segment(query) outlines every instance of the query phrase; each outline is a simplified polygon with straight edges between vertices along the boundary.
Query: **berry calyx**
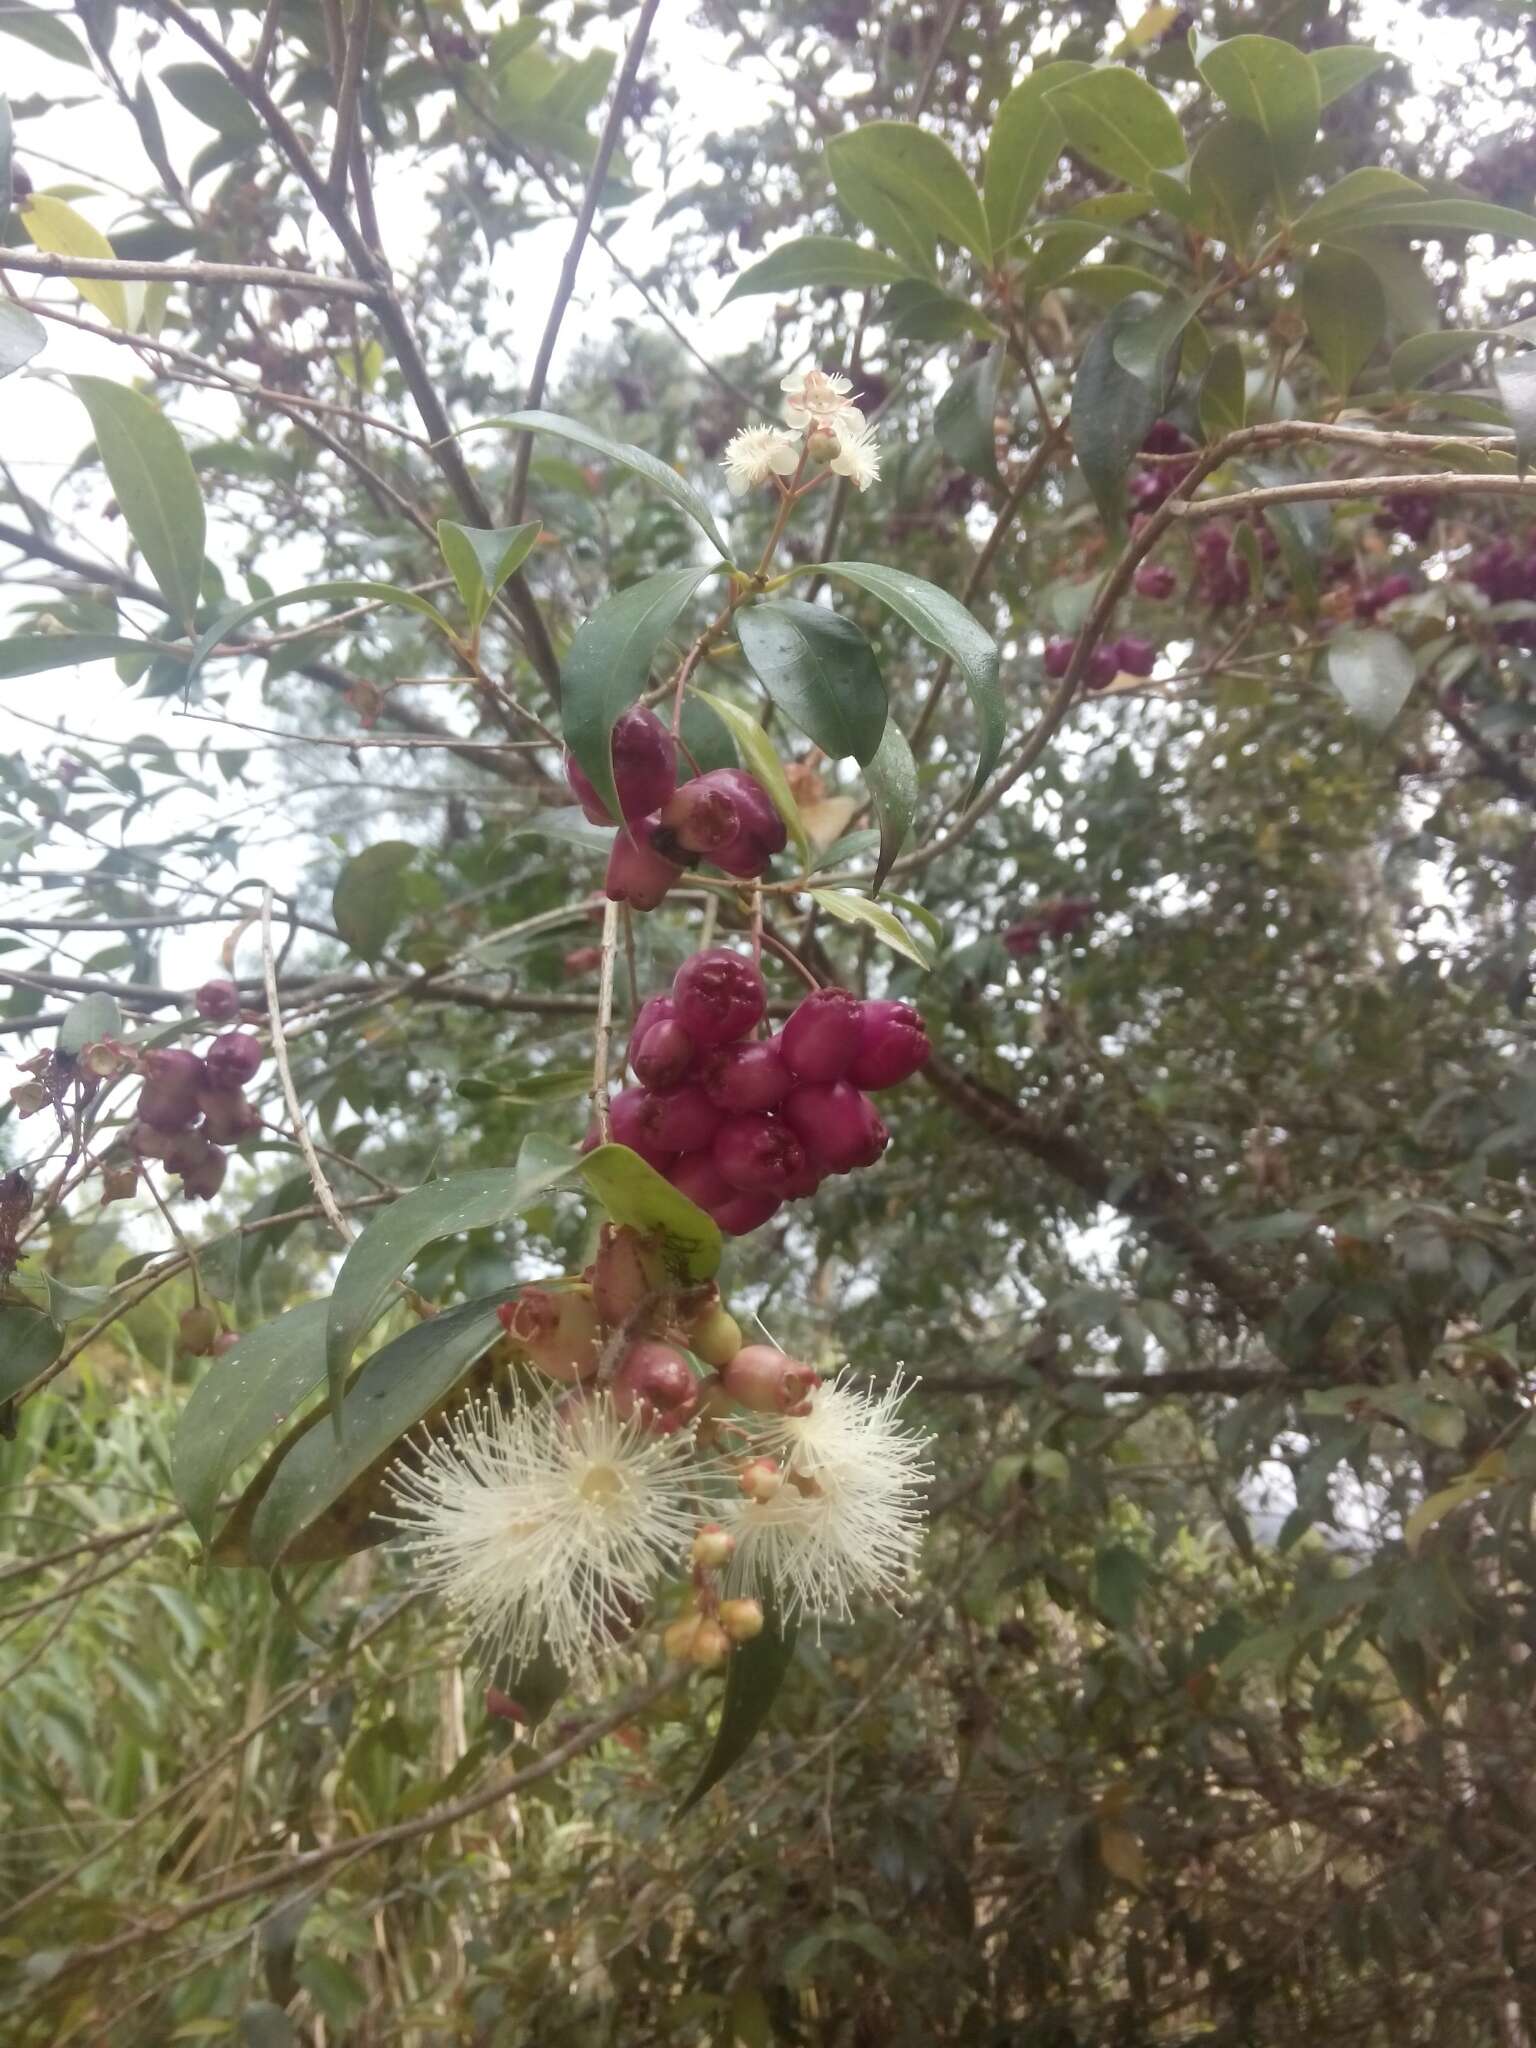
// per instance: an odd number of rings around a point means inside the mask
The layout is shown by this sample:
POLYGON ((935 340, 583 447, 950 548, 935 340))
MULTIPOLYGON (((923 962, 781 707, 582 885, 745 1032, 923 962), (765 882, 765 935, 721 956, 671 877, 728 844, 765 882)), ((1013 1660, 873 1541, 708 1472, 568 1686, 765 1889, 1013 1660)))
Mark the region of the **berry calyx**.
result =
POLYGON ((822 988, 805 997, 785 1023, 781 1036, 784 1062, 800 1081, 824 1083, 835 1081, 846 1072, 860 1047, 864 1007, 858 998, 839 988, 822 988))
POLYGON ((240 991, 231 979, 213 979, 201 985, 194 994, 194 1006, 199 1016, 209 1022, 226 1023, 238 1017, 241 1006, 240 991))
POLYGON ((553 1290, 525 1286, 513 1300, 502 1304, 496 1313, 504 1329, 537 1369, 553 1379, 572 1384, 590 1376, 597 1370, 602 1338, 601 1320, 590 1290, 583 1288, 553 1290))
MULTIPOLYGON (((613 774, 622 816, 630 822, 660 809, 671 796, 676 784, 676 749, 671 733, 652 710, 638 705, 623 713, 613 727, 610 746, 613 774)), ((588 777, 568 750, 564 765, 569 785, 589 822, 612 826, 616 821, 588 777)))
POLYGON ((767 998, 762 975, 748 958, 724 948, 712 948, 695 954, 682 963, 673 981, 673 995, 678 1021, 700 1046, 716 1046, 744 1037, 765 1014, 767 998))
POLYGON ((875 1000, 863 1003, 859 1042, 846 1076, 853 1086, 872 1091, 894 1086, 919 1071, 931 1055, 931 1045, 918 1012, 909 1005, 895 1001, 875 1000))
POLYGON ((667 1282, 666 1268, 653 1239, 631 1226, 604 1224, 600 1233, 598 1252, 588 1274, 597 1313, 603 1323, 617 1326, 628 1322, 650 1301, 663 1291, 667 1282))

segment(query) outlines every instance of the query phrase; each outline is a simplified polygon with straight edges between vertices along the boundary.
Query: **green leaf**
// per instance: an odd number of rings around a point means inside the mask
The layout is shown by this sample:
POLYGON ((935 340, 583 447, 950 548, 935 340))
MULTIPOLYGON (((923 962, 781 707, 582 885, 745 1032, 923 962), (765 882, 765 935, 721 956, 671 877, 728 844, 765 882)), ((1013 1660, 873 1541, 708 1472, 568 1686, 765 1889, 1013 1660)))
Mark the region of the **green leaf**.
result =
POLYGON ((763 785, 785 823, 804 872, 811 866, 812 851, 804 820, 774 748, 756 719, 736 705, 694 686, 692 693, 708 706, 726 726, 738 748, 744 765, 763 785))
POLYGON ((169 65, 158 73, 159 79, 185 109, 206 126, 242 146, 260 143, 264 133, 261 121, 243 94, 213 65, 184 63, 169 65))
POLYGON ((1405 1546, 1410 1556, 1417 1556, 1426 1535, 1450 1514, 1465 1504, 1491 1491, 1491 1481, 1480 1479, 1469 1473, 1429 1495, 1413 1510, 1404 1523, 1405 1546))
POLYGON ((91 376, 74 376, 69 382, 90 416, 100 457, 127 526, 173 616, 193 630, 203 571, 206 518, 198 479, 178 433, 154 403, 129 387, 91 376))
POLYGON ((1384 733, 1402 709, 1415 683, 1415 666, 1409 651, 1395 635, 1381 630, 1359 630, 1336 635, 1328 645, 1328 673, 1332 683, 1353 715, 1375 732, 1384 733))
POLYGON ((952 658, 960 669, 976 715, 978 734, 978 762, 969 793, 973 796, 990 775, 1002 750, 1005 727, 998 648, 990 635, 956 598, 926 580, 878 563, 840 562, 827 565, 825 572, 874 595, 925 640, 952 658))
POLYGON ((76 1320, 99 1317, 111 1301, 111 1289, 106 1286, 77 1287, 60 1281, 52 1273, 44 1271, 43 1277, 47 1292, 48 1314, 63 1327, 76 1320))
POLYGON ((561 713, 565 741, 615 818, 621 809, 613 779, 611 748, 613 725, 644 691, 653 659, 701 582, 713 572, 713 565, 692 564, 656 573, 603 602, 578 629, 562 664, 561 713))
MULTIPOLYGON (((293 603, 331 598, 372 600, 401 607, 431 621, 446 638, 453 639, 453 631, 447 619, 431 602, 400 586, 366 580, 342 579, 327 581, 254 600, 225 615, 196 642, 187 663, 188 684, 214 649, 244 624, 293 603)), ((316 621, 314 631, 324 630, 325 620, 316 621)))
POLYGON ((870 762, 879 746, 887 718, 887 696, 875 653, 856 624, 825 607, 796 599, 781 598, 757 603, 737 614, 736 625, 742 652, 778 709, 833 759, 852 757, 862 765, 870 762))
POLYGON ((807 892, 826 913, 843 922, 870 928, 882 942, 926 972, 931 971, 935 955, 934 943, 925 930, 921 936, 909 930, 891 910, 866 898, 839 889, 813 888, 807 892))
POLYGON ((1522 474, 1536 457, 1536 350, 1497 361, 1493 366, 1493 375, 1498 394, 1515 434, 1517 460, 1522 474))
POLYGON ((538 520, 507 529, 479 529, 440 519, 437 528, 440 549, 468 611, 471 630, 479 628, 504 582, 521 566, 536 544, 542 525, 538 520))
POLYGON ((991 261, 991 244, 980 195, 949 145, 939 137, 908 123, 879 120, 834 138, 826 145, 826 160, 839 198, 858 219, 921 270, 933 270, 933 242, 940 238, 964 248, 983 263, 991 261))
POLYGON ((396 1281, 427 1245, 443 1238, 504 1223, 571 1172, 569 1155, 550 1156, 529 1143, 515 1169, 459 1174, 432 1181, 406 1193, 372 1220, 348 1250, 339 1271, 329 1305, 326 1358, 333 1405, 337 1404, 343 1378, 359 1341, 385 1304, 396 1281))
POLYGON ((44 324, 25 308, 9 300, 0 300, 0 378, 12 373, 38 354, 46 344, 47 334, 44 324))
POLYGON ((147 651, 142 641, 115 635, 77 634, 33 634, 0 640, 0 681, 60 668, 76 666, 122 654, 143 656, 147 651))
POLYGON ((109 993, 97 991, 82 998, 70 1007, 59 1027, 57 1049, 61 1054, 78 1055, 87 1045, 121 1035, 123 1028, 122 1014, 116 999, 109 993))
POLYGON ((1321 106, 1320 80, 1310 58, 1290 44, 1262 35, 1243 35, 1214 46, 1197 63, 1201 75, 1233 116, 1259 130, 1267 146, 1278 190, 1290 187, 1305 166, 1307 154, 1316 136, 1321 106))
POLYGON ((1082 473, 1106 523, 1117 532, 1123 521, 1125 476, 1164 404, 1164 390, 1122 368, 1115 355, 1115 342, 1122 329, 1139 319, 1149 309, 1145 295, 1138 295, 1117 304, 1094 331, 1084 351, 1072 389, 1070 413, 1073 444, 1082 473))
POLYGON ((60 15, 31 4, 31 0, 8 0, 0 10, 0 31, 18 38, 49 57, 89 69, 91 60, 85 48, 60 15))
POLYGON ((1354 215, 1354 225, 1364 228, 1390 227, 1426 235, 1446 231, 1456 233, 1485 233, 1529 242, 1536 241, 1536 216, 1513 209, 1476 200, 1409 197, 1400 198, 1384 197, 1364 205, 1354 215))
MULTIPOLYGON (((1263 516, 1278 542, 1294 595, 1306 616, 1315 614, 1317 597, 1317 565, 1331 545, 1332 519, 1327 504, 1302 502, 1280 502, 1266 507, 1263 516)), ((1279 462, 1242 465, 1243 479, 1267 488, 1298 482, 1303 474, 1299 466, 1279 462)), ((1263 573, 1261 556, 1249 566, 1254 589, 1260 588, 1263 573)))
POLYGON ((49 1317, 36 1309, 18 1304, 0 1303, 0 1403, 6 1402, 28 1385, 52 1364, 63 1348, 64 1333, 49 1317))
POLYGON ((373 960, 381 951, 405 908, 403 884, 405 873, 419 850, 412 842, 393 840, 376 843, 345 863, 332 892, 332 915, 337 928, 347 945, 364 959, 373 960))
POLYGON ((236 1470, 251 1457, 325 1379, 325 1334, 329 1304, 321 1300, 304 1303, 242 1336, 232 1349, 213 1361, 181 1411, 171 1446, 171 1482, 175 1495, 204 1545, 210 1545, 218 1504, 236 1470))
POLYGON ((1386 298, 1376 272, 1359 256, 1342 249, 1327 247, 1317 250, 1304 267, 1301 290, 1301 308, 1311 339, 1340 397, 1347 395, 1357 375, 1383 338, 1387 324, 1386 298))
POLYGON ((1128 318, 1117 330, 1114 341, 1114 358, 1120 367, 1161 393, 1168 383, 1177 347, 1190 323, 1195 320, 1215 288, 1181 299, 1168 299, 1154 311, 1128 318))
POLYGON ((1261 141, 1250 127, 1234 120, 1214 123, 1201 137, 1190 164, 1189 181, 1190 197, 1200 227, 1235 250, 1245 249, 1271 190, 1271 180, 1261 141))
POLYGON ((910 745, 893 716, 888 718, 880 747, 864 771, 880 825, 880 850, 871 886, 876 894, 904 844, 916 810, 918 797, 917 769, 910 745))
POLYGON ((674 470, 644 450, 627 443, 618 442, 576 420, 541 410, 525 410, 489 419, 462 430, 464 434, 496 428, 504 428, 549 433, 584 446, 642 477, 697 523, 722 557, 729 560, 731 554, 702 495, 674 470))
POLYGON ((1111 1544, 1099 1550, 1094 1559, 1093 1584, 1093 1602, 1117 1630, 1129 1631, 1134 1625, 1141 1595, 1152 1574, 1147 1560, 1138 1552, 1123 1544, 1111 1544))
POLYGON ((1000 481, 996 463, 996 434, 994 424, 1003 350, 995 346, 978 361, 961 368, 935 406, 934 431, 941 448, 962 468, 995 484, 1000 481))
POLYGON ((1202 432, 1207 440, 1216 440, 1243 427, 1246 421, 1246 378, 1241 350, 1235 343, 1222 343, 1213 353, 1200 384, 1199 413, 1202 432))
POLYGON ((999 258, 1011 253, 1011 245, 1028 228, 1035 203, 1066 142, 1065 130, 1046 102, 1046 95, 1059 85, 1086 73, 1089 67, 1072 59, 1042 65, 1016 84, 999 105, 988 140, 983 179, 984 203, 993 250, 999 258))
POLYGON ((1309 59, 1318 78, 1320 105, 1325 108, 1394 60, 1382 53, 1363 46, 1341 45, 1317 50, 1309 59))
POLYGON ((467 1370, 502 1334, 497 1311, 508 1292, 504 1290, 432 1316, 381 1348, 366 1363, 343 1397, 339 1443, 323 1428, 310 1429, 293 1444, 268 1483, 251 1523, 249 1553, 255 1562, 273 1566, 291 1552, 304 1562, 302 1537, 426 1415, 449 1395, 467 1370))
POLYGON ((675 1812, 677 1819, 694 1807, 740 1760, 766 1722, 792 1662, 798 1631, 797 1621, 783 1617, 772 1588, 765 1581, 758 1593, 764 1612, 764 1628, 758 1636, 734 1648, 729 1662, 720 1718, 711 1750, 697 1779, 675 1812))
POLYGON ((780 247, 739 275, 720 304, 755 295, 774 294, 808 288, 835 290, 866 289, 900 280, 907 275, 907 266, 894 258, 841 236, 810 235, 780 247))
POLYGON ((1389 372, 1395 390, 1414 391, 1431 375, 1446 364, 1473 353, 1485 342, 1496 337, 1498 330, 1488 329, 1453 330, 1436 329, 1407 338, 1395 348, 1390 359, 1389 372))
POLYGON ((905 278, 888 289, 882 303, 881 318, 894 338, 930 341, 948 341, 970 334, 996 339, 1001 331, 978 309, 926 279, 905 278))
POLYGON ((609 1143, 572 1160, 571 1170, 586 1182, 613 1222, 659 1234, 663 1259, 679 1283, 696 1283, 713 1277, 722 1257, 722 1235, 712 1218, 685 1197, 644 1160, 623 1145, 609 1143))
MULTIPOLYGON (((63 199, 50 194, 34 193, 21 202, 17 210, 22 224, 36 249, 66 258, 112 259, 115 253, 109 240, 63 199)), ((97 279, 72 279, 68 282, 115 328, 126 331, 132 327, 127 294, 121 281, 97 279)), ((0 24, 7 17, 0 11, 0 24)))
POLYGON ((1423 187, 1416 181, 1386 167, 1368 166, 1348 173, 1305 210, 1293 225, 1297 240, 1317 239, 1317 230, 1328 224, 1338 225, 1384 198, 1394 200, 1423 196, 1423 187))
POLYGON ((1090 70, 1049 90, 1045 105, 1062 123, 1069 145, 1091 164, 1130 185, 1142 185, 1152 173, 1186 161, 1187 151, 1179 120, 1162 96, 1137 73, 1120 66, 1090 70))

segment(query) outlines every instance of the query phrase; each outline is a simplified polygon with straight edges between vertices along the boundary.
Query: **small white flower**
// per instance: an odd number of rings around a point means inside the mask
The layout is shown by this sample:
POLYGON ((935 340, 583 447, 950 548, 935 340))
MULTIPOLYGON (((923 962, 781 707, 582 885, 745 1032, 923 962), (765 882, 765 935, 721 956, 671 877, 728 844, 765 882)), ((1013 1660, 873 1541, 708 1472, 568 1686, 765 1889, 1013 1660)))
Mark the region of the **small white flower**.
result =
POLYGON ((800 460, 800 447, 794 436, 782 428, 765 424, 740 429, 727 444, 721 466, 725 469, 729 488, 733 495, 741 496, 749 488, 766 482, 771 475, 790 476, 800 460))
POLYGON ((829 465, 833 473, 847 477, 861 493, 880 476, 880 458, 875 429, 860 422, 856 428, 839 418, 831 421, 832 430, 838 442, 838 452, 829 465))
POLYGON ((770 1501, 744 1501, 734 1509, 731 1526, 736 1542, 730 1584, 749 1593, 765 1581, 773 1587, 785 1612, 848 1620, 860 1598, 892 1602, 907 1584, 921 1540, 926 1515, 920 1495, 930 1476, 926 1434, 901 1422, 897 1412, 907 1390, 899 1372, 883 1390, 856 1388, 843 1376, 818 1388, 807 1416, 764 1417, 753 1437, 753 1449, 782 1457, 786 1483, 770 1501))
POLYGON ((619 1418, 607 1397, 596 1397, 561 1415, 554 1400, 517 1399, 510 1408, 472 1403, 454 1417, 446 1434, 429 1440, 422 1462, 397 1464, 387 1480, 427 1588, 444 1596, 462 1618, 486 1670, 508 1654, 519 1665, 546 1643, 554 1659, 575 1677, 589 1678, 611 1639, 628 1632, 657 1575, 682 1561, 702 1512, 700 1472, 687 1439, 656 1437, 619 1418))
POLYGON ((785 394, 785 413, 790 425, 797 429, 821 423, 828 424, 843 420, 856 430, 864 427, 864 416, 851 399, 851 380, 840 373, 827 373, 815 368, 791 374, 781 380, 781 389, 785 394))

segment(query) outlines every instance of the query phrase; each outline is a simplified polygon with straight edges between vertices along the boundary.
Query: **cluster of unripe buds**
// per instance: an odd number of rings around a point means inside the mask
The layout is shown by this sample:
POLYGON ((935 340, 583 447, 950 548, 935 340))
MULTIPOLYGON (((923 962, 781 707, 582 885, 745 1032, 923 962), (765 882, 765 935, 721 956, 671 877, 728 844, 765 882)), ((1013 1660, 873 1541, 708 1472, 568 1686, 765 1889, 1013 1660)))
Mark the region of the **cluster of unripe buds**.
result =
POLYGON ((713 769, 678 784, 678 751, 675 739, 655 713, 639 705, 620 716, 612 732, 612 765, 622 819, 616 820, 574 757, 567 753, 565 767, 571 789, 589 823, 618 827, 609 858, 604 890, 610 899, 643 911, 655 909, 686 871, 704 861, 736 879, 756 879, 787 843, 787 826, 760 781, 737 767, 713 769))
POLYGON ((669 993, 648 998, 635 1017, 628 1058, 637 1084, 614 1095, 609 1108, 612 1139, 636 1152, 731 1235, 742 1235, 764 1224, 787 1201, 811 1196, 824 1178, 873 1165, 885 1151, 889 1133, 867 1096, 906 1080, 924 1065, 931 1049, 919 1013, 899 1001, 864 1001, 838 988, 809 992, 772 1038, 752 1035, 766 1016, 767 992, 759 969, 742 954, 718 947, 692 955, 679 969, 669 993))
POLYGON ((719 1523, 704 1523, 696 1533, 691 1550, 692 1583, 687 1612, 662 1631, 662 1647, 669 1658, 708 1669, 722 1665, 734 1647, 757 1638, 766 1624, 761 1601, 751 1597, 721 1598, 720 1576, 727 1568, 735 1551, 735 1537, 719 1523))
MULTIPOLYGON (((181 1179, 181 1193, 190 1198, 210 1200, 221 1190, 227 1168, 227 1150, 261 1127, 260 1114, 242 1091, 264 1061, 262 1042, 251 1033, 234 1029, 215 1035, 200 1055, 186 1047, 147 1050, 138 1061, 143 1080, 128 1141, 136 1158, 158 1160, 181 1179)), ((239 1016, 240 998, 234 982, 210 981, 196 992, 198 1015, 211 1022, 226 1022, 239 1016)))

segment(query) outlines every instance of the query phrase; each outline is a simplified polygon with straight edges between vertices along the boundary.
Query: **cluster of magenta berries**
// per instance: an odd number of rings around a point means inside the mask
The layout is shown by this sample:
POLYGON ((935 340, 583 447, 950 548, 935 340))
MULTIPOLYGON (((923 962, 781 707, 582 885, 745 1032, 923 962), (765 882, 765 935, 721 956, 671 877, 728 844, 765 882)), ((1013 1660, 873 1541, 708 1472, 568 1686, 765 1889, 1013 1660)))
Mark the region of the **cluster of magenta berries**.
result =
MULTIPOLYGON (((1152 674, 1158 652, 1151 641, 1139 636, 1127 634, 1097 647, 1090 656, 1084 676, 1084 686, 1092 692, 1109 687, 1121 673, 1144 679, 1152 674)), ((1042 666, 1048 678, 1059 679, 1065 676, 1076 651, 1076 637, 1057 636, 1046 641, 1042 666)))
MULTIPOLYGON (((1528 534, 1517 541, 1504 535, 1479 551, 1466 566, 1464 576, 1493 604, 1536 601, 1536 545, 1528 534)), ((1501 622, 1497 628, 1498 638, 1506 643, 1528 647, 1536 644, 1536 620, 1520 619, 1501 622)))
POLYGON ((678 749, 673 735, 651 710, 638 706, 619 717, 612 734, 612 762, 622 821, 615 820, 589 778, 568 752, 564 763, 571 789, 589 822, 617 827, 604 883, 607 897, 641 911, 654 910, 686 871, 703 860, 732 877, 755 880, 787 843, 787 827, 761 782, 740 768, 713 769, 678 784, 678 749))
POLYGON ((817 989, 804 998, 773 1037, 752 1036, 766 1015, 766 988, 757 966, 739 953, 716 947, 693 955, 679 968, 670 993, 649 998, 636 1015, 628 1056, 637 1084, 616 1093, 609 1106, 612 1139, 636 1151, 730 1235, 742 1235, 764 1224, 787 1201, 811 1196, 825 1178, 876 1164, 889 1136, 867 1093, 892 1087, 920 1070, 932 1049, 919 1014, 899 1001, 864 1001, 838 988, 817 989))
POLYGON ((1127 479, 1127 496, 1135 514, 1149 515, 1160 507, 1194 467, 1197 444, 1168 420, 1156 421, 1142 444, 1141 453, 1173 458, 1133 469, 1127 479))
MULTIPOLYGON (((227 1151, 260 1127, 261 1116, 242 1090, 258 1071, 264 1056, 260 1040, 248 1032, 235 1030, 218 1033, 200 1055, 185 1047, 148 1050, 139 1061, 143 1078, 129 1141, 137 1158, 158 1160, 180 1177, 183 1196, 209 1201, 220 1191, 227 1169, 227 1151)), ((217 980, 203 985, 194 996, 198 1014, 208 1022, 226 1023, 239 1017, 241 997, 233 981, 217 980)))
POLYGON ((1098 897, 1088 896, 1052 899, 1039 903, 1031 914, 1008 927, 1002 934, 1002 942, 1006 950, 1016 958, 1028 958, 1039 954, 1044 939, 1063 940, 1072 938, 1098 911, 1098 897))

